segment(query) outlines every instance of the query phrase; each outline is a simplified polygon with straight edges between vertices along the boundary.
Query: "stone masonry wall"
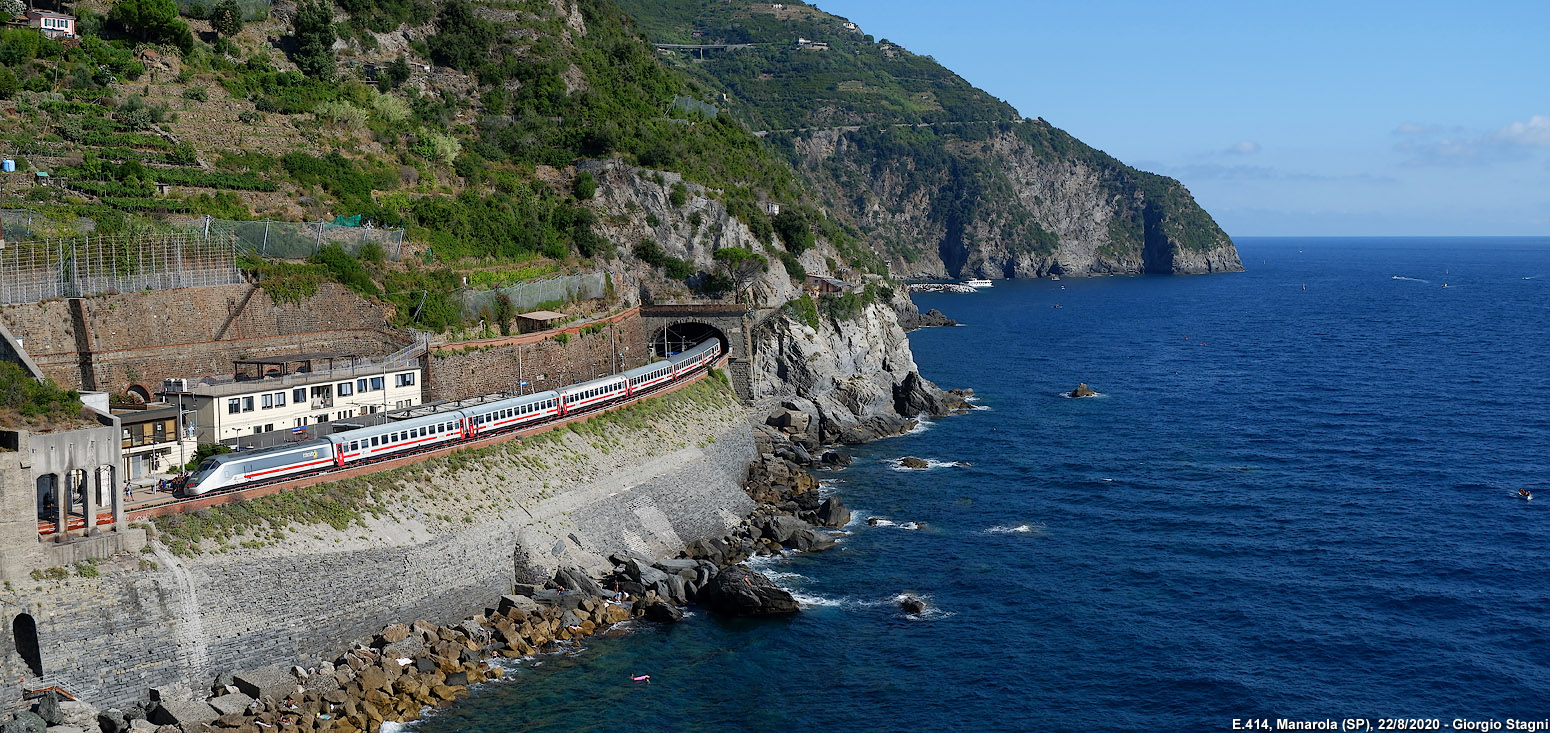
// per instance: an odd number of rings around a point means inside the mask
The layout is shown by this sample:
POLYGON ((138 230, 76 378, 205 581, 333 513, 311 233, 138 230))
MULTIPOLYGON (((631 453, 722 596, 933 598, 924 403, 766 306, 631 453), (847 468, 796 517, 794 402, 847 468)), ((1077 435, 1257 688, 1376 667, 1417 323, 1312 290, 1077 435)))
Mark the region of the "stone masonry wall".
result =
POLYGON ((333 283, 323 283, 316 294, 299 304, 278 304, 253 285, 138 292, 71 300, 54 300, 0 308, 0 318, 45 373, 63 386, 117 391, 129 385, 132 377, 155 390, 163 378, 228 374, 232 360, 304 351, 348 351, 370 356, 391 352, 408 341, 392 331, 382 308, 333 283))
POLYGON ((336 531, 325 525, 299 527, 278 544, 178 559, 154 543, 155 555, 124 556, 104 565, 103 577, 26 581, 0 594, 0 621, 8 633, 18 614, 29 613, 37 623, 44 669, 41 679, 28 671, 9 632, 0 643, 0 700, 18 700, 20 689, 57 685, 97 706, 122 705, 143 697, 148 688, 175 684, 203 690, 217 673, 332 658, 355 640, 394 622, 422 618, 443 624, 480 612, 518 581, 546 576, 560 564, 602 569, 610 552, 627 549, 668 556, 695 539, 723 536, 753 506, 740 486, 755 450, 744 412, 728 398, 705 404, 688 402, 631 427, 613 425, 604 434, 561 431, 555 441, 525 447, 513 443, 438 475, 430 468, 396 491, 391 516, 365 519, 367 526, 336 531))
POLYGON ((619 371, 652 361, 640 318, 637 311, 597 333, 569 335, 568 344, 561 344, 552 337, 542 337, 537 342, 492 347, 472 346, 459 350, 448 349, 431 355, 425 367, 425 401, 455 399, 517 390, 522 379, 528 381, 527 391, 542 391, 614 373, 610 345, 621 355, 619 371))

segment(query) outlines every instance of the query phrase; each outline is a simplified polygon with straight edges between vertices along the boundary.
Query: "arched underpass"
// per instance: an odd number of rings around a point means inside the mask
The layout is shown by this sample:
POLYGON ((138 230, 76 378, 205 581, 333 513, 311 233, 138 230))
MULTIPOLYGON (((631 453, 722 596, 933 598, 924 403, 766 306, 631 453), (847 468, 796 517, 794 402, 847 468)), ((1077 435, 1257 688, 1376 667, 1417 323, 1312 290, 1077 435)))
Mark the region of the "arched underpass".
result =
POLYGON ((642 307, 641 314, 645 333, 650 334, 647 346, 657 357, 679 352, 710 337, 719 339, 728 358, 728 372, 737 395, 745 402, 751 402, 753 395, 750 365, 752 350, 749 340, 750 314, 746 307, 734 304, 688 304, 684 305, 648 305, 642 307))

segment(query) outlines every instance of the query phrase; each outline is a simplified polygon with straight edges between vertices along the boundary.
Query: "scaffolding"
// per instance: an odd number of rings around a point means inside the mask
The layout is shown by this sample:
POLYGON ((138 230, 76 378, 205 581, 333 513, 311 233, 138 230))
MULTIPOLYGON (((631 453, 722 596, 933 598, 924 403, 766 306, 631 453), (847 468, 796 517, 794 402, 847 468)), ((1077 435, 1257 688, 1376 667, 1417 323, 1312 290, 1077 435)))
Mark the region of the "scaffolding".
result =
POLYGON ((0 252, 0 305, 27 303, 53 298, 66 298, 137 291, 205 287, 238 284, 244 281, 236 264, 236 241, 231 235, 201 235, 173 233, 8 242, 0 252))

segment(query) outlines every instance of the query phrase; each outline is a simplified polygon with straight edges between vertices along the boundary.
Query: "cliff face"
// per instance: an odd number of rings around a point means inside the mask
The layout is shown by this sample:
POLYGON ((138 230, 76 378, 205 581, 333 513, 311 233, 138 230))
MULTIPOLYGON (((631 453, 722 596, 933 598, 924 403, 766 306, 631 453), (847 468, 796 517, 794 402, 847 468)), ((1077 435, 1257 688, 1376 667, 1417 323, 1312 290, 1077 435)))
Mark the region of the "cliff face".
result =
POLYGON ((820 195, 821 204, 831 214, 855 227, 895 275, 1012 277, 1150 273, 1199 273, 1241 270, 1232 242, 1178 181, 1132 168, 1039 119, 1030 119, 934 61, 886 40, 874 40, 854 23, 799 1, 774 5, 735 0, 619 0, 654 42, 670 44, 747 43, 747 47, 692 57, 667 51, 660 58, 721 97, 716 106, 738 117, 786 155, 820 195))
POLYGON ((850 215, 897 274, 933 277, 1035 277, 1051 275, 1186 274, 1240 271, 1242 267, 1233 244, 1178 181, 1133 169, 1037 120, 957 126, 949 130, 823 130, 783 138, 816 187, 850 215))
MULTIPOLYGON (((628 246, 648 240, 666 255, 686 261, 702 272, 715 272, 714 250, 725 247, 743 248, 765 255, 769 267, 751 281, 743 300, 754 313, 752 380, 755 400, 768 407, 784 400, 817 418, 824 441, 859 441, 895 433, 920 412, 939 413, 949 409, 942 391, 920 377, 897 315, 915 310, 903 289, 870 275, 870 286, 851 297, 843 308, 805 298, 777 254, 778 243, 764 244, 716 198, 717 192, 681 180, 676 174, 639 168, 617 161, 583 163, 600 185, 591 205, 598 214, 601 232, 614 242, 628 246), (679 184, 687 191, 682 204, 673 204, 670 191, 679 184), (796 301, 811 307, 806 318, 797 314, 796 301)), ((619 264, 644 301, 662 303, 684 302, 694 297, 684 282, 634 257, 624 257, 619 264)), ((806 272, 830 278, 852 273, 837 271, 845 257, 822 237, 797 259, 806 272)))

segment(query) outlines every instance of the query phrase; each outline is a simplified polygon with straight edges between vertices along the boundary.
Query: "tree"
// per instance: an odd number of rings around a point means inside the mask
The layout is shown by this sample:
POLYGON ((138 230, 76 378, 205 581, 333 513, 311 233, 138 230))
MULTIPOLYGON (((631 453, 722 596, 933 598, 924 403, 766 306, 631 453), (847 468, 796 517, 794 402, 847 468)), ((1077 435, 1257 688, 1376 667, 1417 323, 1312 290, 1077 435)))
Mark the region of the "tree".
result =
POLYGON ((728 247, 715 250, 713 258, 731 280, 735 290, 738 294, 761 272, 767 268, 769 262, 765 257, 745 248, 728 247))
POLYGON ((27 9, 25 3, 20 0, 0 0, 0 14, 7 18, 11 18, 20 15, 27 9))
POLYGON ((499 36, 498 30, 492 22, 477 15, 472 5, 465 0, 451 0, 443 8, 437 20, 438 32, 428 40, 431 59, 436 63, 464 71, 471 71, 488 60, 490 48, 499 36))
POLYGON ((242 11, 234 0, 220 0, 212 9, 209 17, 212 28, 223 38, 228 38, 236 35, 241 32, 243 26, 242 11))
POLYGON ((791 253, 797 255, 814 246, 814 237, 807 216, 802 212, 793 207, 783 210, 773 218, 772 224, 774 229, 791 253))
POLYGON ((293 33, 298 42, 294 60, 301 71, 308 76, 324 80, 331 79, 335 70, 335 58, 332 46, 336 39, 331 0, 300 0, 293 24, 293 33))
POLYGON ((121 0, 113 6, 109 17, 126 32, 143 41, 159 43, 166 42, 176 45, 186 53, 193 48, 193 36, 186 23, 178 19, 178 10, 174 0, 121 0))

